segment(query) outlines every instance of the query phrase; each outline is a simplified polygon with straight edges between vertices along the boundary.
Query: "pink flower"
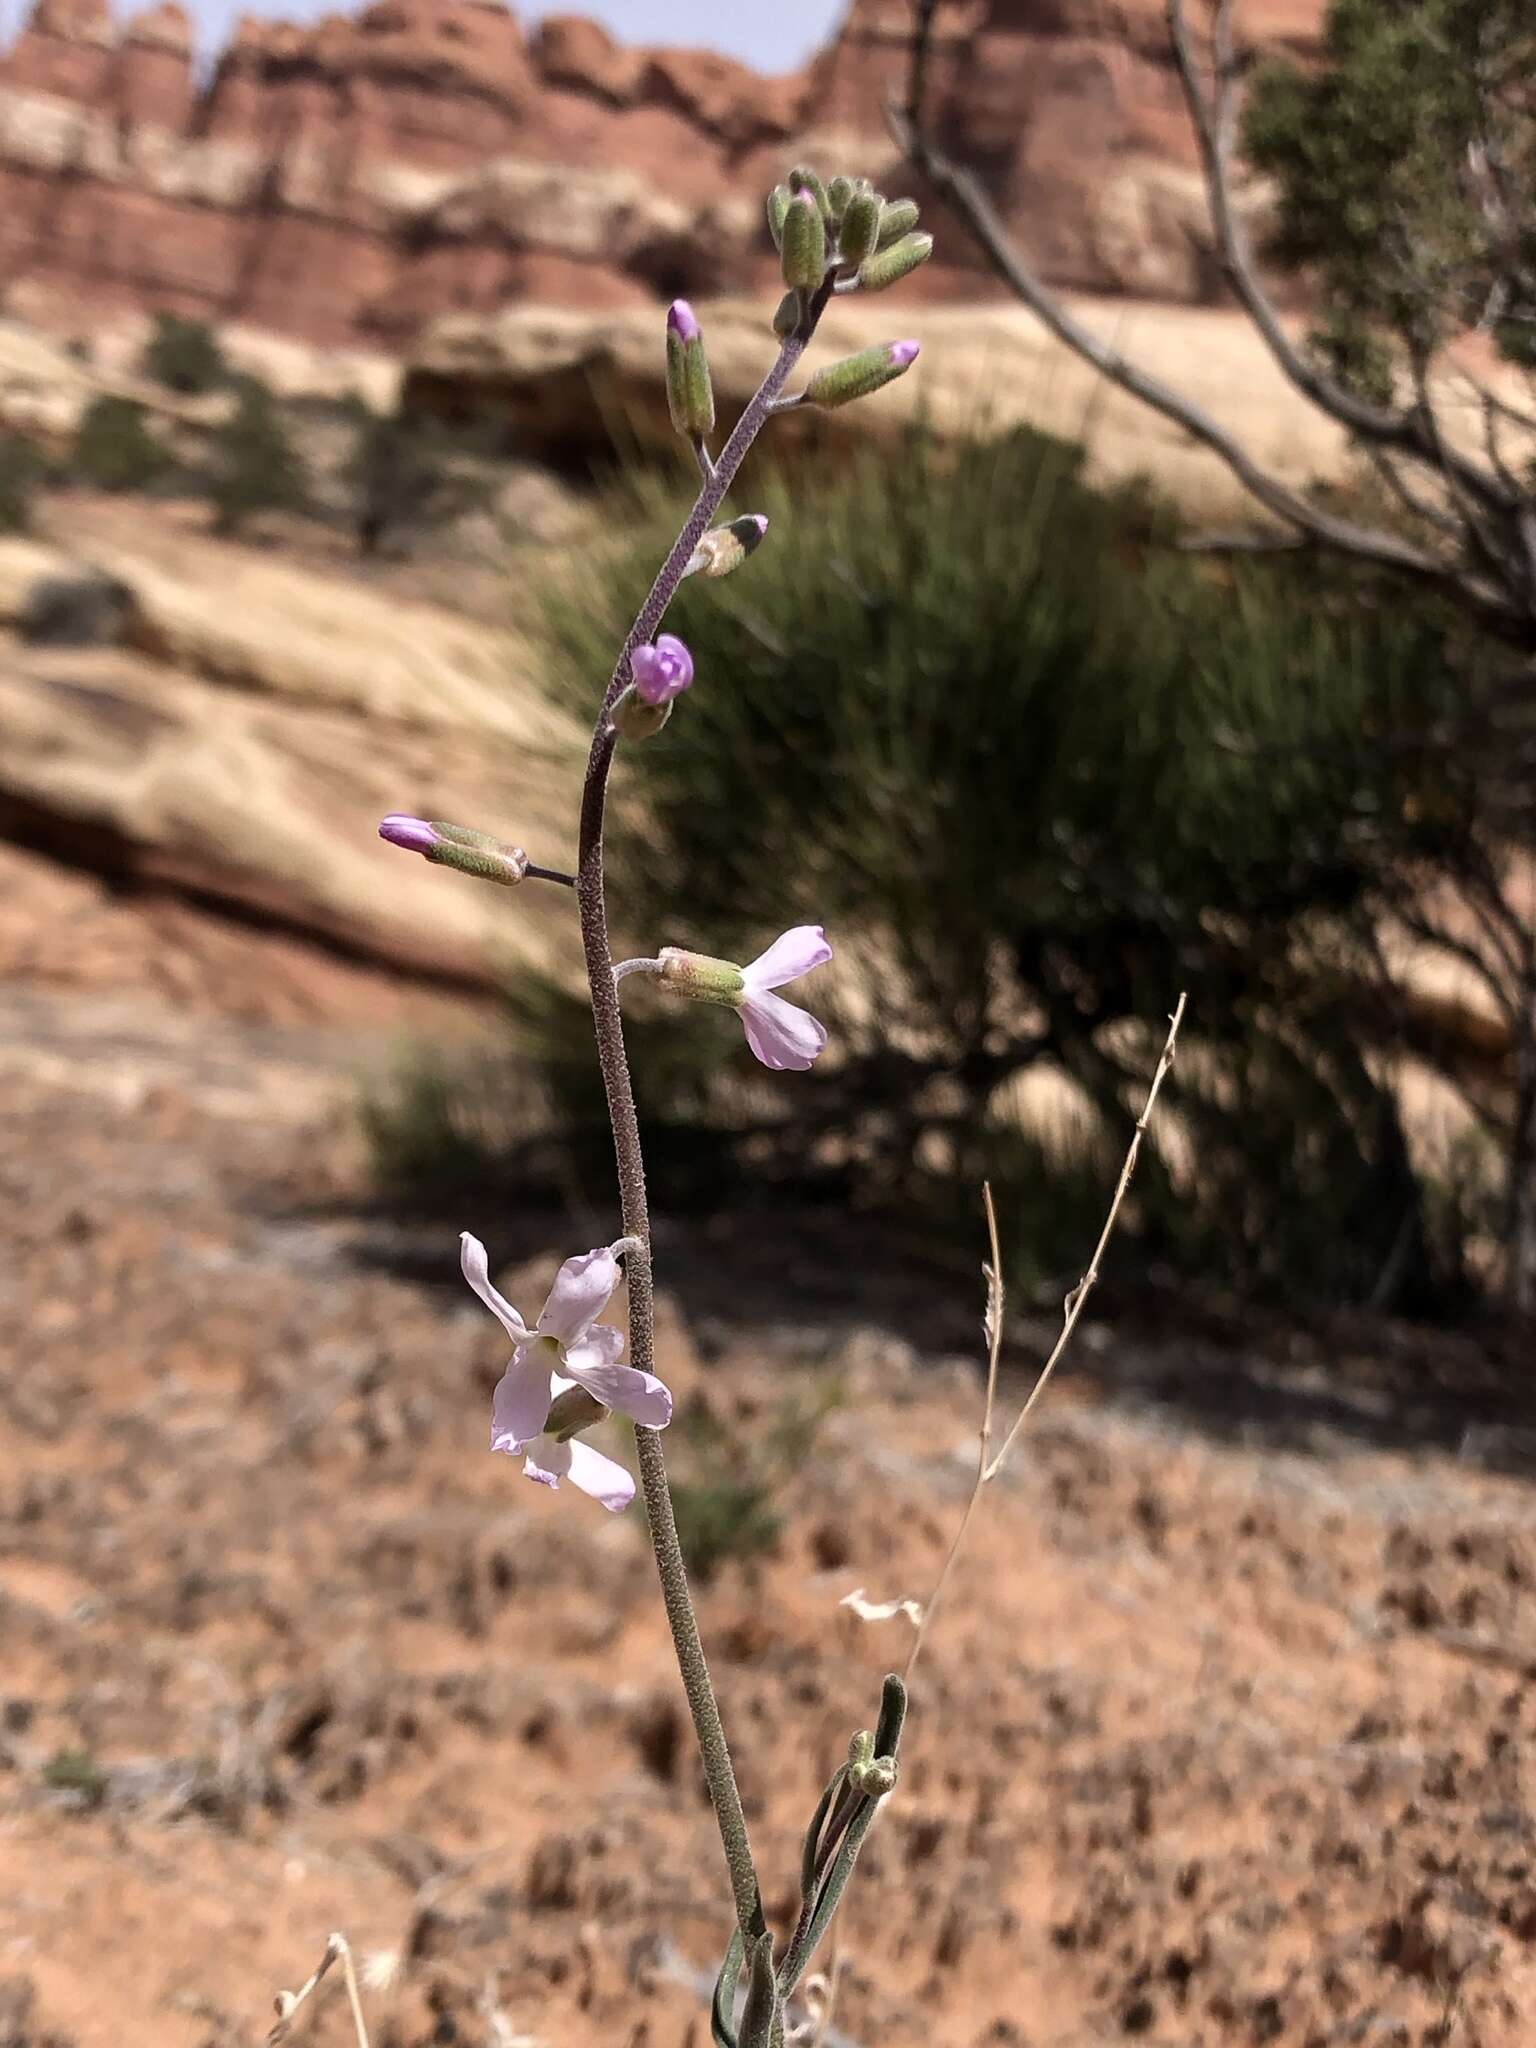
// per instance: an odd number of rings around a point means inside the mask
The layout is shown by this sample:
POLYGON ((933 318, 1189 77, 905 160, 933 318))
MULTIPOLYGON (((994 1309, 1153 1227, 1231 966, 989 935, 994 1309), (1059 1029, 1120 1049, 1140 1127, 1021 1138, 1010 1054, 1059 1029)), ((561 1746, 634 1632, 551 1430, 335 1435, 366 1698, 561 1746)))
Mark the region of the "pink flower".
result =
POLYGON ((832 950, 820 926, 801 926, 786 932, 755 960, 740 969, 744 988, 738 1005, 750 1050, 761 1063, 773 1070, 808 1070, 827 1042, 827 1031, 815 1017, 771 992, 831 960, 832 950))
POLYGON ((526 1474, 553 1486, 564 1473, 577 1485, 612 1506, 622 1470, 587 1446, 545 1438, 545 1426, 554 1397, 574 1385, 584 1388, 595 1400, 647 1427, 663 1428, 671 1421, 672 1397, 659 1378, 618 1362, 626 1340, 619 1329, 596 1323, 621 1279, 617 1255, 638 1241, 625 1239, 564 1261, 533 1329, 489 1281, 486 1249, 468 1232, 461 1234, 461 1264, 466 1280, 514 1341, 514 1353, 493 1395, 491 1449, 513 1455, 527 1454, 526 1474))
POLYGON ((654 642, 638 645, 630 659, 635 692, 642 702, 653 708, 667 704, 690 687, 694 678, 694 663, 689 649, 677 636, 663 633, 654 642))

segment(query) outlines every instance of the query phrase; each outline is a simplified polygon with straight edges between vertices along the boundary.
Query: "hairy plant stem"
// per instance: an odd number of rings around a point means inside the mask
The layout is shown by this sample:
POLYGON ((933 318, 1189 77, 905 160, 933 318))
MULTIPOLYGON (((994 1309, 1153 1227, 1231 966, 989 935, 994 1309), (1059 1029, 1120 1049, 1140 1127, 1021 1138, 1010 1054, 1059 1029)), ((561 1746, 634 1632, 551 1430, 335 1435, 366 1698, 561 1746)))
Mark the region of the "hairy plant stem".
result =
MULTIPOLYGON (((705 478, 695 504, 632 626, 611 677, 596 725, 582 794, 576 892, 598 1053, 616 1156, 624 1233, 641 1241, 628 1260, 630 1362, 642 1371, 654 1370, 654 1301, 649 1218, 641 1143, 607 927, 603 838, 607 784, 618 737, 608 721, 614 703, 630 681, 633 650, 654 637, 697 544, 708 527, 818 321, 827 293, 809 300, 799 329, 790 337, 705 478)), ((669 1626, 719 1827, 739 1926, 748 1948, 765 1930, 759 1887, 740 1795, 694 1612, 658 1431, 635 1427, 640 1483, 669 1626)))

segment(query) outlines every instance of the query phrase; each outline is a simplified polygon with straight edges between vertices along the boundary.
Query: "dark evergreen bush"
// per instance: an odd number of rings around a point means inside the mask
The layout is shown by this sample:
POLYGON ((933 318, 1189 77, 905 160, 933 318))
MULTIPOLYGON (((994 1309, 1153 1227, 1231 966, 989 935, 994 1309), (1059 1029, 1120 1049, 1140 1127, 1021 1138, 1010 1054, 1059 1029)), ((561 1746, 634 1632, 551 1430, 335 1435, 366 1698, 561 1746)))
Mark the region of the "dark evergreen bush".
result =
POLYGON ((140 404, 123 396, 103 395, 90 402, 77 427, 70 463, 71 473, 78 481, 107 492, 131 492, 145 490, 167 478, 176 467, 174 454, 155 435, 140 404))
POLYGON ((310 503, 309 475, 270 390, 254 377, 238 379, 236 406, 213 436, 204 486, 215 511, 215 530, 225 534, 235 533, 262 512, 303 512, 310 503))
POLYGON ((168 389, 187 396, 199 395, 217 389, 229 380, 229 368, 216 338, 206 324, 172 314, 156 314, 154 330, 144 349, 140 366, 144 375, 168 389))
MULTIPOLYGON (((1426 770, 1384 737, 1422 722, 1450 681, 1438 619, 1296 561, 1235 571, 1179 555, 1146 491, 1091 489, 1075 447, 1021 430, 989 444, 866 454, 821 488, 766 489, 769 538, 726 583, 687 583, 667 623, 692 645, 699 678, 658 740, 623 752, 609 873, 615 921, 630 951, 677 942, 743 960, 792 923, 825 922, 840 959, 797 994, 834 1028, 834 1053, 792 1088, 761 1075, 728 1019, 644 999, 628 1004, 658 1200, 676 1205, 793 1177, 801 1191, 919 1213, 936 1233, 973 1227, 975 1189, 990 1177, 1011 1230, 1015 1273, 1061 1274, 1086 1255, 1178 991, 1191 1003, 1162 1157, 1145 1162, 1135 1201, 1146 1249, 1211 1282, 1339 1300, 1430 1292, 1442 1277, 1394 1101, 1365 1040, 1374 890, 1439 799, 1426 770)), ((513 998, 554 1134, 530 1144, 524 1101, 519 1157, 555 1187, 583 1144, 604 1145, 589 1031, 556 990, 522 983, 513 998)), ((585 717, 648 578, 670 510, 651 517, 641 500, 631 548, 552 601, 551 689, 585 717)), ((424 1165, 435 1142, 418 1119, 415 1158, 424 1165)))

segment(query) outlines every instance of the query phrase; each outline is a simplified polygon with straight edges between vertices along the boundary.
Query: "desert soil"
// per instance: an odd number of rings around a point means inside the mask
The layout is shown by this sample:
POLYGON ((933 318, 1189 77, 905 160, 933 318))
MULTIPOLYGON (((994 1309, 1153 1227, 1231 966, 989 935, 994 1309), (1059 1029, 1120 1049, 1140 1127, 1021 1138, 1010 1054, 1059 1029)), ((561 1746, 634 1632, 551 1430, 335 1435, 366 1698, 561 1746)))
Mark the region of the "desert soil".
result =
MULTIPOLYGON (((262 2040, 277 1989, 302 1981, 337 1928, 360 1956, 374 2044, 707 2044, 706 1989, 727 1935, 720 1856, 686 1728, 640 1520, 533 1487, 486 1449, 488 1397, 505 1345, 456 1277, 455 1232, 477 1228, 529 1309, 555 1258, 610 1233, 607 1190, 577 1219, 446 1214, 403 1225, 373 1208, 351 1112, 356 1075, 421 1008, 353 968, 60 876, 29 855, 0 890, 5 1464, 0 1469, 0 2033, 6 2048, 201 2048, 262 2040)), ((1526 2044, 1536 2012, 1536 1645, 1530 1391, 1474 1344, 1385 1331, 1225 1339, 1128 1314, 1090 1329, 1014 1468, 989 1496, 918 1670, 899 1786, 869 1841, 842 1926, 842 1980, 829 2040, 894 2048, 1088 2048, 1088 2044, 1526 2044)), ((782 1486, 777 1550, 723 1567, 700 1606, 776 1926, 793 1916, 800 1833, 823 1783, 910 1645, 908 1621, 858 1622, 841 1597, 927 1594, 966 1496, 979 1402, 970 1282, 924 1283, 877 1244, 809 1229, 757 1237, 751 1294, 733 1294, 731 1229, 704 1234, 662 1216, 663 1366, 692 1422, 674 1431, 674 1460, 695 1479, 754 1458, 789 1406, 835 1403, 782 1486)), ((350 2038, 334 1978, 303 2023, 328 2044, 350 2038)), ((1008 1354, 1021 1372, 1048 1329, 1026 1318, 1008 1354)))

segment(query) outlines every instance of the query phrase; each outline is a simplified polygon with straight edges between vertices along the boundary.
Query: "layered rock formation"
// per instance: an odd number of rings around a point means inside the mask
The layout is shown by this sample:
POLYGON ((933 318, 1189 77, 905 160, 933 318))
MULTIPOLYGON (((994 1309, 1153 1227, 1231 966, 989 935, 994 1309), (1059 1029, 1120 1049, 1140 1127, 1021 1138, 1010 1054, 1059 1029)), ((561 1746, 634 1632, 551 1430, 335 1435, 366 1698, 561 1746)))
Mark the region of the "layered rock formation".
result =
MULTIPOLYGON (((29 23, 0 63, 0 288, 18 302, 176 310, 326 341, 401 346, 431 317, 531 300, 597 309, 765 283, 760 192, 793 156, 806 152, 898 179, 879 109, 903 70, 908 0, 854 0, 842 29, 804 74, 770 80, 709 52, 625 49, 591 21, 555 16, 529 32, 496 0, 384 0, 309 28, 244 20, 204 86, 194 85, 188 19, 174 0, 117 23, 106 0, 37 0, 29 23)), ((1085 288, 1198 300, 1210 282, 1193 160, 1161 29, 1161 0, 940 0, 934 107, 983 170, 1057 281, 1085 288)), ((1247 28, 1261 42, 1306 44, 1323 0, 1248 0, 1247 28)), ((930 296, 972 295, 979 284, 957 232, 923 285, 930 296)))

